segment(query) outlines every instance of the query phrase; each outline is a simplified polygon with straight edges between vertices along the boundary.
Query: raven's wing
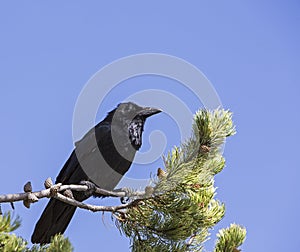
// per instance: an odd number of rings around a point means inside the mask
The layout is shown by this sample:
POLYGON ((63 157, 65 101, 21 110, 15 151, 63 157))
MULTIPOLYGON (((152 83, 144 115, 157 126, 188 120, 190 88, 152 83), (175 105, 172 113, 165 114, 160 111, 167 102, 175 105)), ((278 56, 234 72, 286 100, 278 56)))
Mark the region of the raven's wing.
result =
MULTIPOLYGON (((81 181, 86 180, 90 180, 100 187, 112 191, 124 174, 130 167, 132 159, 127 159, 121 156, 115 148, 111 135, 110 123, 102 122, 92 129, 79 141, 75 143, 75 148, 57 177, 56 183, 71 184, 77 184, 81 181)), ((52 198, 47 205, 35 227, 31 240, 34 243, 49 243, 52 236, 58 233, 63 233, 67 227, 76 209, 76 207, 70 205, 62 202, 56 199, 52 198)), ((74 198, 80 201, 85 200, 87 196, 82 192, 73 192, 74 198)), ((124 133, 120 131, 120 135, 124 133)))
MULTIPOLYGON (((116 148, 115 143, 111 135, 111 123, 103 121, 97 125, 85 134, 83 138, 75 143, 75 148, 67 161, 57 177, 56 183, 71 184, 77 184, 81 181, 85 180, 89 180, 96 184, 99 187, 108 190, 113 190, 124 174, 128 171, 133 159, 134 153, 128 157, 124 157, 116 148)), ((119 141, 122 143, 124 142, 124 147, 120 145, 120 149, 132 149, 132 147, 125 146, 129 141, 119 141)), ((123 137, 125 133, 116 131, 116 140, 118 140, 118 136, 123 137)))
MULTIPOLYGON (((95 162, 90 162, 89 159, 94 160, 94 155, 98 148, 97 143, 98 141, 100 146, 102 144, 106 145, 107 140, 110 133, 110 127, 108 123, 101 122, 95 127, 88 131, 81 140, 75 142, 75 148, 68 159, 58 175, 56 179, 56 183, 71 184, 77 184, 81 181, 90 179, 84 170, 87 168, 84 163, 89 162, 95 168, 99 168, 99 164, 95 162), (96 137, 96 131, 97 133, 97 140, 96 137)), ((101 168, 96 171, 101 173, 101 168)))
MULTIPOLYGON (((32 243, 50 243, 51 237, 58 233, 64 233, 64 232, 72 218, 76 209, 76 207, 65 203, 53 198, 51 198, 36 225, 31 238, 32 243)), ((77 184, 81 181, 88 180, 88 177, 82 168, 80 162, 78 161, 76 147, 71 154, 56 179, 56 183, 71 184, 77 184)), ((93 150, 98 144, 93 144, 92 137, 95 137, 95 130, 91 129, 76 145, 80 148, 84 148, 82 153, 79 153, 81 158, 88 159, 93 156, 93 150)), ((97 130, 99 137, 99 141, 104 143, 109 133, 109 128, 106 124, 102 126, 99 123, 97 130)), ((82 192, 74 192, 73 193, 75 199, 79 201, 85 200, 88 197, 82 192)), ((101 169, 97 171, 101 173, 101 169)))
MULTIPOLYGON (((64 232, 72 218, 77 207, 72 206, 54 198, 51 198, 43 212, 40 218, 36 224, 34 231, 31 237, 32 243, 42 243, 40 244, 50 243, 51 237, 58 233, 64 233, 64 232)), ((74 150, 56 179, 56 183, 60 182, 66 184, 73 183, 77 183, 82 180, 86 180, 86 176, 81 168, 77 159, 74 150)), ((85 195, 76 194, 76 199, 79 200, 85 195)))
MULTIPOLYGON (((108 122, 102 122, 95 127, 95 128, 91 130, 79 141, 75 143, 76 148, 75 150, 77 161, 89 180, 91 181, 101 188, 108 190, 113 190, 130 166, 133 158, 129 159, 122 156, 115 147, 116 142, 112 138, 112 125, 108 122)), ((126 142, 122 139, 121 143, 128 144, 127 132, 118 127, 116 127, 119 131, 116 132, 116 141, 120 138, 126 136, 126 142)), ((59 177, 65 178, 63 170, 59 177)), ((120 148, 125 150, 125 145, 120 148)))

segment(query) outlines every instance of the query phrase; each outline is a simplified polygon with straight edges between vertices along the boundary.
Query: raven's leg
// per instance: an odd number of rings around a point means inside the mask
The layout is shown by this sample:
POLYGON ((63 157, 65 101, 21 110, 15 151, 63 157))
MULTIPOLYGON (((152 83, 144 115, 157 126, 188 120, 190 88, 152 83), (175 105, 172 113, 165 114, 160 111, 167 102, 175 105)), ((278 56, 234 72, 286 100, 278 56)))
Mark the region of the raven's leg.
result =
MULTIPOLYGON (((84 197, 88 198, 91 197, 91 196, 104 198, 105 197, 109 197, 108 195, 104 195, 100 193, 96 193, 96 187, 97 187, 93 182, 89 181, 82 181, 78 184, 82 185, 86 185, 88 188, 88 190, 84 192, 84 197)), ((118 192, 125 192, 126 195, 130 195, 131 190, 128 188, 120 188, 113 191, 118 192)), ((130 197, 126 196, 120 198, 121 203, 124 204, 128 202, 130 197)))
MULTIPOLYGON (((94 196, 96 195, 95 190, 96 192, 96 186, 93 182, 89 181, 80 181, 79 185, 80 183, 80 185, 84 185, 88 187, 88 190, 83 192, 85 198, 90 198, 88 197, 94 196)), ((101 196, 100 194, 99 197, 101 196)))

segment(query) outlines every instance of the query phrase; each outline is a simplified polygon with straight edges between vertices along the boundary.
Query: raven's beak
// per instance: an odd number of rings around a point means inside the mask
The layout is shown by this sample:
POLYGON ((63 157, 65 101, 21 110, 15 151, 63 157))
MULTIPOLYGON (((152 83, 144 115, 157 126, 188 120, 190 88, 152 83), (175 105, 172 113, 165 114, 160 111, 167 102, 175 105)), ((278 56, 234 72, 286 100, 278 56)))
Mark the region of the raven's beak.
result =
POLYGON ((162 110, 156 108, 146 107, 144 108, 143 108, 141 112, 139 114, 145 117, 146 118, 155 114, 162 112, 162 110))

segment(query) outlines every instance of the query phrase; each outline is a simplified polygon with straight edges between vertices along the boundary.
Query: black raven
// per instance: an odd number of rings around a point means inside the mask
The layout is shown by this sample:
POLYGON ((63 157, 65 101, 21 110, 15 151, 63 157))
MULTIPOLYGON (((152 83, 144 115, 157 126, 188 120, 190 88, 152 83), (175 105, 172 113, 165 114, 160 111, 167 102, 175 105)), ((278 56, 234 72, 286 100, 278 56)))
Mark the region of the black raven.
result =
MULTIPOLYGON (((148 107, 141 107, 131 102, 121 103, 115 109, 108 113, 105 119, 94 127, 79 141, 75 143, 75 148, 66 162, 56 179, 56 183, 69 184, 76 184, 88 181, 103 189, 112 190, 130 167, 136 152, 141 146, 143 129, 146 118, 154 114, 161 112, 161 110, 148 107)), ((36 225, 31 238, 32 243, 39 243, 44 244, 50 242, 51 237, 58 233, 64 233, 76 209, 74 206, 62 202, 56 199, 51 198, 36 225)), ((82 201, 91 196, 100 196, 93 193, 72 191, 73 196, 77 201, 82 201)))

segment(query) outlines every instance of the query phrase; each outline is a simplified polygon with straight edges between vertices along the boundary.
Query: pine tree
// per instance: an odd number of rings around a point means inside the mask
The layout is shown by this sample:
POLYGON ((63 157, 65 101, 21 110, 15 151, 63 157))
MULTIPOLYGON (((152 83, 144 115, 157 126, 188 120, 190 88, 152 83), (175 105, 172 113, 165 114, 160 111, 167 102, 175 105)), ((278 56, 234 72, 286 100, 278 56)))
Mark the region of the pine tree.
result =
MULTIPOLYGON (((232 120, 232 113, 221 108, 214 111, 202 110, 195 113, 191 137, 179 147, 174 147, 164 159, 164 168, 159 168, 156 176, 152 178, 152 185, 145 188, 145 194, 141 198, 139 194, 131 194, 127 208, 113 213, 117 228, 130 239, 132 252, 144 251, 148 252, 164 252, 203 251, 205 242, 209 237, 209 230, 223 218, 225 211, 225 205, 216 199, 216 189, 214 185, 214 176, 223 170, 225 162, 222 152, 226 138, 235 134, 235 130, 232 120)), ((56 235, 48 246, 33 246, 30 250, 25 240, 10 233, 20 226, 19 217, 12 221, 10 213, 0 216, 0 251, 31 251, 37 252, 72 251, 72 247, 68 240, 61 235, 56 235)), ((246 235, 246 229, 234 223, 229 228, 221 229, 218 234, 214 252, 237 252, 240 245, 244 242, 246 235)))
POLYGON ((19 216, 13 220, 9 211, 0 216, 0 251, 3 252, 69 252, 74 251, 68 239, 63 237, 62 235, 57 235, 53 237, 50 244, 44 246, 40 246, 36 245, 29 249, 27 246, 28 243, 22 238, 17 236, 11 232, 15 230, 20 226, 21 222, 19 216))
MULTIPOLYGON (((214 111, 201 110, 196 113, 194 119, 192 136, 179 147, 175 147, 165 158, 165 170, 159 169, 153 187, 148 189, 152 193, 138 205, 128 209, 124 215, 117 218, 117 226, 131 241, 133 251, 202 251, 209 234, 209 230, 223 218, 225 211, 225 206, 215 198, 216 192, 214 185, 214 176, 222 170, 225 164, 225 160, 221 153, 226 137, 236 134, 232 119, 232 112, 219 109, 214 111)), ((237 247, 243 243, 246 233, 244 228, 233 224, 229 228, 220 231, 215 251, 237 251, 237 247)))

